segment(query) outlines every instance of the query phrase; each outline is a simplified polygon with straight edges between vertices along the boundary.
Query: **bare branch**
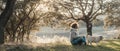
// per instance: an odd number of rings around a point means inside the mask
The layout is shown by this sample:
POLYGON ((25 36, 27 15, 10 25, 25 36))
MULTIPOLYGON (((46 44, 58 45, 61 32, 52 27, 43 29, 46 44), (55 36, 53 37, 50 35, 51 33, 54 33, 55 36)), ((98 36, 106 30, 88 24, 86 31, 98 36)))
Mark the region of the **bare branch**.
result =
POLYGON ((81 7, 82 14, 85 15, 86 15, 85 12, 85 10, 82 4, 83 4, 81 0, 78 1, 81 7))
POLYGON ((92 0, 92 4, 90 10, 91 11, 89 11, 87 16, 90 16, 92 14, 94 7, 94 2, 95 4, 94 0, 92 0))
POLYGON ((85 11, 87 9, 88 5, 88 0, 84 0, 86 1, 85 6, 85 11))
POLYGON ((97 19, 95 18, 103 13, 97 13, 97 14, 93 16, 90 20, 91 23, 94 19, 97 19))
MULTIPOLYGON (((67 7, 62 4, 59 4, 62 6, 67 9, 71 16, 72 17, 70 17, 66 19, 71 19, 71 18, 78 21, 81 20, 83 20, 83 18, 75 18, 73 14, 73 12, 71 12, 71 9, 67 7)), ((75 8, 79 8, 80 10, 80 7, 73 7, 75 8)), ((65 16, 66 16, 66 15, 65 14, 65 16)))
POLYGON ((11 34, 8 28, 5 28, 5 31, 10 35, 11 34))
POLYGON ((2 12, 4 10, 1 6, 0 9, 2 12))
POLYGON ((101 9, 101 5, 90 17, 90 19, 101 9))
POLYGON ((74 17, 73 13, 71 12, 70 8, 69 8, 64 5, 60 3, 60 5, 67 9, 71 16, 71 19, 72 17, 75 21, 76 19, 74 17))

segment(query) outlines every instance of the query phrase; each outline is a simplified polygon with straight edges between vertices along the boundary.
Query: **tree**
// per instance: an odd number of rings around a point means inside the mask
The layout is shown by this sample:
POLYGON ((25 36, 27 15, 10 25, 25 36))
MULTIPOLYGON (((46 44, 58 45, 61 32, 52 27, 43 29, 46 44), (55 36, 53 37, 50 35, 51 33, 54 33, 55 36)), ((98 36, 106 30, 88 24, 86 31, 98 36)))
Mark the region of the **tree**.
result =
POLYGON ((104 19, 104 28, 110 27, 113 26, 117 28, 120 26, 119 22, 120 20, 119 16, 120 18, 120 1, 118 0, 112 0, 108 2, 107 1, 104 5, 105 11, 106 12, 108 16, 104 19))
MULTIPOLYGON (((73 19, 77 21, 81 20, 86 23, 86 27, 87 27, 87 35, 92 35, 92 22, 94 19, 96 19, 97 16, 101 15, 102 13, 101 11, 102 11, 102 3, 104 2, 102 0, 67 0, 67 1, 60 2, 58 4, 61 5, 62 7, 58 7, 58 8, 62 8, 63 7, 65 9, 67 10, 67 13, 70 13, 66 15, 68 17, 68 19, 73 19), (77 13, 74 12, 76 11, 77 13), (70 15, 70 16, 69 16, 70 15)), ((65 14, 64 14, 65 15, 65 14)))
POLYGON ((16 0, 7 0, 6 3, 6 5, 4 11, 1 13, 0 18, 0 44, 3 44, 4 42, 4 30, 7 23, 9 19, 12 14, 13 10, 16 0))
POLYGON ((15 7, 13 14, 9 20, 5 29, 5 36, 6 34, 5 38, 6 42, 11 42, 9 41, 14 42, 22 42, 27 39, 28 40, 29 40, 29 36, 32 31, 35 30, 39 29, 39 24, 38 23, 40 19, 40 14, 37 14, 41 12, 36 11, 36 7, 37 8, 39 4, 39 0, 38 1, 36 0, 30 1, 32 0, 25 0, 23 1, 17 1, 15 7))
POLYGON ((115 27, 115 29, 119 29, 120 25, 119 21, 120 23, 120 18, 118 17, 111 17, 109 16, 105 18, 104 21, 104 28, 106 29, 110 27, 115 27))
POLYGON ((120 9, 120 4, 119 6, 120 2, 119 0, 112 0, 108 2, 105 2, 104 4, 105 12, 106 12, 108 16, 119 17, 120 15, 119 16, 120 11, 119 7, 120 9))

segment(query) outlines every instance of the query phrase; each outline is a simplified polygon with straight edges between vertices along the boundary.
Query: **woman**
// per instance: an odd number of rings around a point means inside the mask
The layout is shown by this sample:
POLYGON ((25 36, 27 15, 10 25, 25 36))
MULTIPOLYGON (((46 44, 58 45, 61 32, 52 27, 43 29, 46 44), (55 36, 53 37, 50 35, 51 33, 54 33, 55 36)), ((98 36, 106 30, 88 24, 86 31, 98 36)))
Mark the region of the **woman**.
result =
POLYGON ((78 45, 79 44, 80 45, 84 43, 86 44, 85 37, 84 36, 80 37, 79 38, 77 32, 78 28, 78 24, 77 23, 73 23, 71 26, 70 35, 71 33, 70 40, 72 45, 78 45))

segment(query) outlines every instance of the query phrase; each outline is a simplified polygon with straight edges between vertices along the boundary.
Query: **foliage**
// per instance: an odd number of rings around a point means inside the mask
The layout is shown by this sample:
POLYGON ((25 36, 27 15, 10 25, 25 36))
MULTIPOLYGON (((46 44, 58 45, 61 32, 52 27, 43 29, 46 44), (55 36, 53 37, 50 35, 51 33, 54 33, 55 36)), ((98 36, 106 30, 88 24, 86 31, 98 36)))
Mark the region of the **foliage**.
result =
POLYGON ((39 15, 36 14, 36 11, 35 11, 38 5, 37 6, 38 2, 37 4, 38 1, 25 0, 26 1, 17 1, 14 12, 12 16, 9 20, 9 22, 8 22, 5 30, 5 34, 6 42, 12 41, 13 42, 21 42, 25 40, 25 39, 29 39, 29 34, 30 36, 31 31, 35 30, 39 30, 39 26, 38 22, 39 24, 39 19, 40 19, 39 15))
POLYGON ((105 13, 106 11, 107 15, 115 17, 119 17, 120 15, 119 16, 120 10, 120 1, 118 0, 112 0, 108 2, 106 2, 104 3, 105 13))
POLYGON ((104 21, 104 28, 108 29, 106 28, 111 27, 112 27, 112 26, 116 28, 114 29, 119 29, 120 26, 119 21, 120 23, 120 18, 118 17, 111 17, 109 16, 105 18, 104 21))
POLYGON ((104 27, 106 28, 112 26, 116 27, 117 29, 120 25, 119 23, 120 19, 119 16, 120 18, 120 1, 118 0, 112 0, 110 1, 105 3, 104 6, 105 8, 106 6, 106 10, 104 11, 106 11, 108 16, 104 19, 104 27))

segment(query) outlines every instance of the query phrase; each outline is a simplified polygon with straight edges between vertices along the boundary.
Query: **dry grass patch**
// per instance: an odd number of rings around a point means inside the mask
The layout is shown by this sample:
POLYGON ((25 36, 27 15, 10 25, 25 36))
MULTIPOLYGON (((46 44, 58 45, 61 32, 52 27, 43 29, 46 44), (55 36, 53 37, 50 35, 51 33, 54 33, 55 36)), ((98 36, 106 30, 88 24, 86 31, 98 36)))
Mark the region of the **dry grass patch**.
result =
POLYGON ((83 46, 85 45, 79 46, 72 46, 71 44, 67 44, 63 42, 62 43, 58 42, 54 43, 42 44, 36 44, 38 46, 32 46, 35 44, 32 45, 24 45, 26 44, 22 45, 24 44, 16 45, 5 45, 0 47, 0 51, 120 51, 120 40, 105 40, 107 41, 102 41, 98 44, 100 45, 94 46, 95 45, 91 46, 89 45, 83 46))

